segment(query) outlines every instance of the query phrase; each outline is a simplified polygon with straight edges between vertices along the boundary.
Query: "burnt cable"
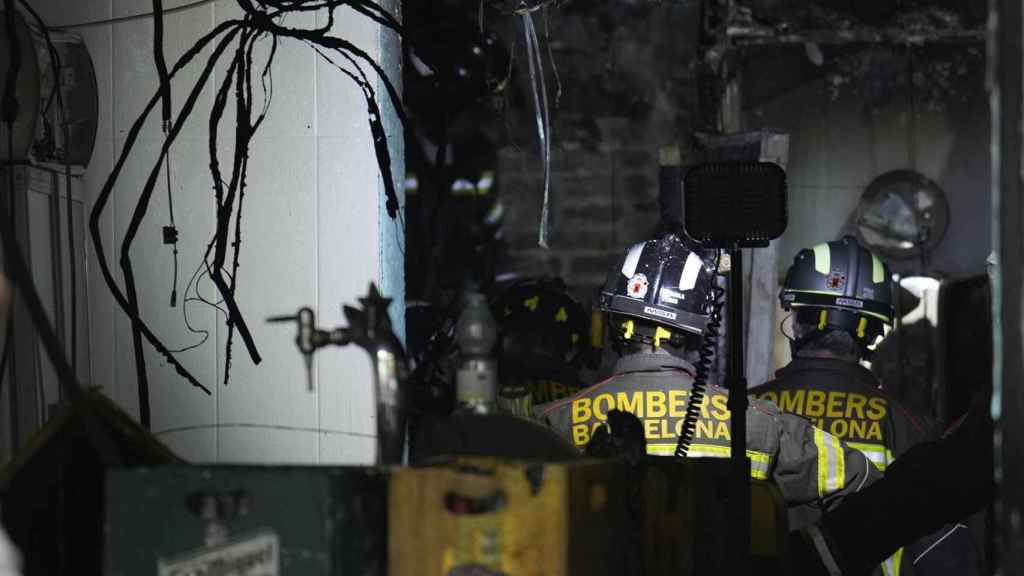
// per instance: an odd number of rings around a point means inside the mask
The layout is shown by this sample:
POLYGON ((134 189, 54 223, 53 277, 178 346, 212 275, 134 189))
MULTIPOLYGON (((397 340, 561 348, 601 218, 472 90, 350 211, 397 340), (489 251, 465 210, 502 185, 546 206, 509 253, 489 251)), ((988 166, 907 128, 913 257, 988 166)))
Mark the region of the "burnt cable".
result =
MULTIPOLYGON (((154 36, 154 58, 160 84, 162 115, 161 127, 166 139, 170 129, 172 112, 172 105, 170 83, 164 52, 163 31, 163 22, 164 12, 161 0, 153 0, 154 36)), ((166 181, 169 221, 169 226, 163 227, 163 243, 172 245, 173 270, 171 295, 169 305, 173 308, 177 305, 178 261, 179 256, 178 245, 178 231, 175 224, 173 204, 173 196, 170 152, 165 158, 166 181)))

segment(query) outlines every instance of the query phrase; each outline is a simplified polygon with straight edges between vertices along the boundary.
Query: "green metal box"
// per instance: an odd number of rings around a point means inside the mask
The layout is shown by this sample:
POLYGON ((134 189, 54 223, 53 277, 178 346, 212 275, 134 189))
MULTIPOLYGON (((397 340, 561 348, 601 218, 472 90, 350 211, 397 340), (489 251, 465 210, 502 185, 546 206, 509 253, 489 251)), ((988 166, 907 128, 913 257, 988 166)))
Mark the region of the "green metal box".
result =
POLYGON ((108 576, 216 576, 338 575, 379 576, 385 574, 387 531, 387 476, 371 468, 235 466, 174 466, 154 468, 115 469, 109 472, 106 485, 105 572, 108 576))

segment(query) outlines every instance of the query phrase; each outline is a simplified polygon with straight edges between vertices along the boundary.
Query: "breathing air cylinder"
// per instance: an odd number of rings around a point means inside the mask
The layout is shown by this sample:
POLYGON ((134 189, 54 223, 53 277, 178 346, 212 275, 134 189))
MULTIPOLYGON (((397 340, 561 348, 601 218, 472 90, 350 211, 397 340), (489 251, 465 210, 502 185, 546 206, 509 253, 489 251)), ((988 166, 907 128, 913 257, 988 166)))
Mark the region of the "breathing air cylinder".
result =
POLYGON ((467 296, 466 305, 457 324, 457 337, 460 349, 460 362, 456 377, 456 399, 458 410, 479 413, 490 413, 495 412, 498 386, 496 361, 492 354, 497 338, 497 326, 484 295, 477 293, 472 293, 467 296))

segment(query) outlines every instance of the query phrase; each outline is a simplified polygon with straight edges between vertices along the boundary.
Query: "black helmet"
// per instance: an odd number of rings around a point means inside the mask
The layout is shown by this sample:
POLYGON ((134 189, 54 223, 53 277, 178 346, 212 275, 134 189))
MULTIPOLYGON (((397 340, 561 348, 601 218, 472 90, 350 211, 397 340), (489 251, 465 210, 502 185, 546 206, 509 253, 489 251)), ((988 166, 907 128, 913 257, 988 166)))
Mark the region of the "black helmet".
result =
POLYGON ((894 317, 893 290, 890 271, 884 262, 857 242, 851 235, 840 240, 821 244, 799 251, 787 274, 779 297, 783 310, 795 310, 797 321, 804 324, 818 324, 819 330, 842 329, 853 335, 862 346, 871 345, 883 332, 883 325, 891 325, 894 317))
POLYGON ((695 335, 703 335, 710 317, 714 282, 714 266, 712 258, 673 234, 657 238, 633 245, 610 271, 600 297, 601 310, 637 318, 695 335))
POLYGON ((569 295, 563 282, 557 279, 551 280, 530 279, 516 283, 503 291, 493 302, 492 309, 499 326, 499 340, 500 368, 503 374, 519 378, 552 380, 570 386, 578 385, 578 371, 584 356, 589 318, 583 307, 569 295))

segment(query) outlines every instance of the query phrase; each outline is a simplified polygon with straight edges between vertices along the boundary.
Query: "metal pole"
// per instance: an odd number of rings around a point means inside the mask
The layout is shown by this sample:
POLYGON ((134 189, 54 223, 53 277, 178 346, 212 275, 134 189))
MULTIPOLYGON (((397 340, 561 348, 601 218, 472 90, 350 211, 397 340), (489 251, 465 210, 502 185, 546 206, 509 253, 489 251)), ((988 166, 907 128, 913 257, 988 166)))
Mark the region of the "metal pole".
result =
POLYGON ((993 285, 993 384, 991 407, 995 438, 994 446, 997 524, 997 565, 1002 574, 1017 574, 1024 570, 1024 528, 1021 518, 1024 513, 1024 499, 1019 489, 1024 483, 1024 468, 1020 456, 1024 448, 1024 385, 1020 382, 1024 371, 1022 363, 1022 289, 1021 256, 1022 206, 1021 197, 1022 109, 1022 8, 1020 0, 993 0, 990 4, 991 22, 996 25, 989 39, 989 72, 991 107, 993 248, 997 256, 996 276, 993 285))
POLYGON ((747 389, 744 367, 743 322, 742 304, 743 292, 742 275, 743 271, 742 250, 737 248, 730 250, 731 269, 729 273, 728 318, 729 342, 728 385, 729 394, 728 405, 731 415, 731 454, 730 521, 729 526, 732 558, 731 575, 750 575, 749 553, 750 549, 750 505, 749 462, 746 455, 746 431, 747 389))

